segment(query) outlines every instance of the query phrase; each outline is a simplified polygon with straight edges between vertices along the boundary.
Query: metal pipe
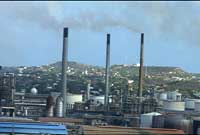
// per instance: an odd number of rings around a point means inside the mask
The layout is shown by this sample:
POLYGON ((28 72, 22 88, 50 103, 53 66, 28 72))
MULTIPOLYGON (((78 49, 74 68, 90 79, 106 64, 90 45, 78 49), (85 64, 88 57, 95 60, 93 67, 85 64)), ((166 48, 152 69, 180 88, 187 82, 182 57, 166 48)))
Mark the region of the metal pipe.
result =
POLYGON ((139 102, 139 114, 141 114, 142 99, 142 95, 143 85, 143 75, 144 75, 143 71, 143 67, 144 57, 143 53, 144 49, 144 33, 141 33, 141 41, 140 56, 140 62, 139 77, 139 88, 138 92, 139 102))
POLYGON ((63 45, 62 60, 62 90, 63 106, 63 117, 66 117, 66 101, 67 85, 67 76, 66 72, 67 68, 67 61, 68 45, 68 28, 65 27, 63 33, 63 45))
POLYGON ((105 102, 105 110, 108 111, 109 101, 109 79, 110 65, 110 34, 107 34, 107 41, 106 56, 106 70, 105 83, 106 87, 105 96, 105 100, 104 98, 105 102))

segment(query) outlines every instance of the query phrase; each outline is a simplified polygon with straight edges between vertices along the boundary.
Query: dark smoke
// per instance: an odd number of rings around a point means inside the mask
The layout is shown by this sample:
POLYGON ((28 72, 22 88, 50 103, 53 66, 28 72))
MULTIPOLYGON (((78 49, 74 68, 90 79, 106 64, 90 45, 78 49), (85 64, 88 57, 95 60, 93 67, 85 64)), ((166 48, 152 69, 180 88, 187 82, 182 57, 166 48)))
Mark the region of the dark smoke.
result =
POLYGON ((49 30, 57 31, 65 26, 78 29, 89 29, 93 31, 102 31, 107 28, 116 27, 122 27, 134 32, 153 33, 159 38, 161 37, 167 40, 172 37, 176 39, 176 40, 185 41, 189 44, 196 45, 200 43, 200 39, 198 36, 200 32, 200 26, 199 28, 200 20, 199 16, 200 10, 200 6, 199 2, 1 2, 0 9, 0 15, 9 18, 14 21, 18 22, 23 21, 34 24, 37 24, 44 29, 49 30), (71 9, 75 10, 77 13, 70 13, 71 9), (91 9, 87 6, 96 8, 91 9))

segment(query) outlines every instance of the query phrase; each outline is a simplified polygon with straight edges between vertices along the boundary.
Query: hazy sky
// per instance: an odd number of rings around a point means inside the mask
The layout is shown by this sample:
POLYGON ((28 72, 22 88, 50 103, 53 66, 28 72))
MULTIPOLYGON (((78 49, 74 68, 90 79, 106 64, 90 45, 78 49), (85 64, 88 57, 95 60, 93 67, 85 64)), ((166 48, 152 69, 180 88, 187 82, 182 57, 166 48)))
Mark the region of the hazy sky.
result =
POLYGON ((106 36, 107 32, 111 34, 111 64, 131 64, 139 62, 140 33, 144 32, 145 65, 170 66, 180 67, 189 72, 200 72, 200 64, 199 60, 200 56, 200 2, 181 2, 176 2, 0 2, 0 65, 7 66, 26 65, 24 66, 49 64, 61 60, 62 44, 62 31, 64 26, 69 27, 69 60, 75 61, 83 63, 104 66, 105 62, 106 36))

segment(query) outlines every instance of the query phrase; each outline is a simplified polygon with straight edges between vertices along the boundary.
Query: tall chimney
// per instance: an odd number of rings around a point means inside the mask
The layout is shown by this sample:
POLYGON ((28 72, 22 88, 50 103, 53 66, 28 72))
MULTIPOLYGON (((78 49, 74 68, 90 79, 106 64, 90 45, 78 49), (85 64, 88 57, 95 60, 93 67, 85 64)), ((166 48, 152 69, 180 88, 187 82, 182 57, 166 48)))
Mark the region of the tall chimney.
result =
POLYGON ((105 97, 104 101, 105 99, 105 104, 104 102, 105 106, 105 110, 108 111, 109 97, 109 79, 110 65, 110 34, 107 34, 107 41, 106 56, 106 71, 105 84, 106 86, 105 97))
POLYGON ((140 56, 140 62, 139 77, 139 89, 138 93, 139 101, 139 115, 141 112, 142 101, 142 97, 143 83, 143 67, 144 57, 143 53, 144 49, 144 33, 141 33, 141 41, 140 56))
POLYGON ((63 45, 62 60, 62 90, 63 106, 63 117, 66 117, 66 101, 67 85, 67 81, 66 83, 67 79, 66 71, 67 69, 67 61, 68 45, 68 29, 69 28, 65 27, 63 33, 63 45))

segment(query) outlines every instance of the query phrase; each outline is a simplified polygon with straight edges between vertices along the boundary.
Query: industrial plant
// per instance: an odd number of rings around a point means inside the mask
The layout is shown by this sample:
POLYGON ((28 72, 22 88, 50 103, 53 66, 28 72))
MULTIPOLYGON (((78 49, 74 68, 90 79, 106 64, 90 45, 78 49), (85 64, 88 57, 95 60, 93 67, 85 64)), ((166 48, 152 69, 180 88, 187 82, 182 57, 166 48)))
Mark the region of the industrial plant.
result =
POLYGON ((63 31, 62 67, 61 70, 60 90, 56 92, 51 92, 43 94, 38 92, 37 87, 33 87, 28 91, 16 91, 16 77, 14 73, 0 71, 0 133, 25 134, 57 134, 74 135, 107 134, 105 135, 114 134, 120 135, 131 134, 200 134, 200 99, 193 99, 185 97, 177 90, 158 92, 156 90, 152 90, 147 96, 143 94, 145 80, 144 59, 144 33, 141 33, 140 50, 140 59, 138 81, 137 87, 138 85, 137 93, 135 93, 132 86, 135 80, 130 80, 125 77, 124 89, 120 89, 115 92, 110 92, 112 84, 110 74, 110 48, 112 48, 112 35, 108 33, 105 37, 106 49, 105 71, 105 75, 101 75, 104 81, 104 93, 98 95, 91 91, 92 90, 93 82, 92 78, 85 83, 85 90, 80 94, 71 92, 68 88, 68 49, 69 45, 68 40, 70 34, 66 26, 63 31), (6 128, 11 130, 5 130, 6 128))

